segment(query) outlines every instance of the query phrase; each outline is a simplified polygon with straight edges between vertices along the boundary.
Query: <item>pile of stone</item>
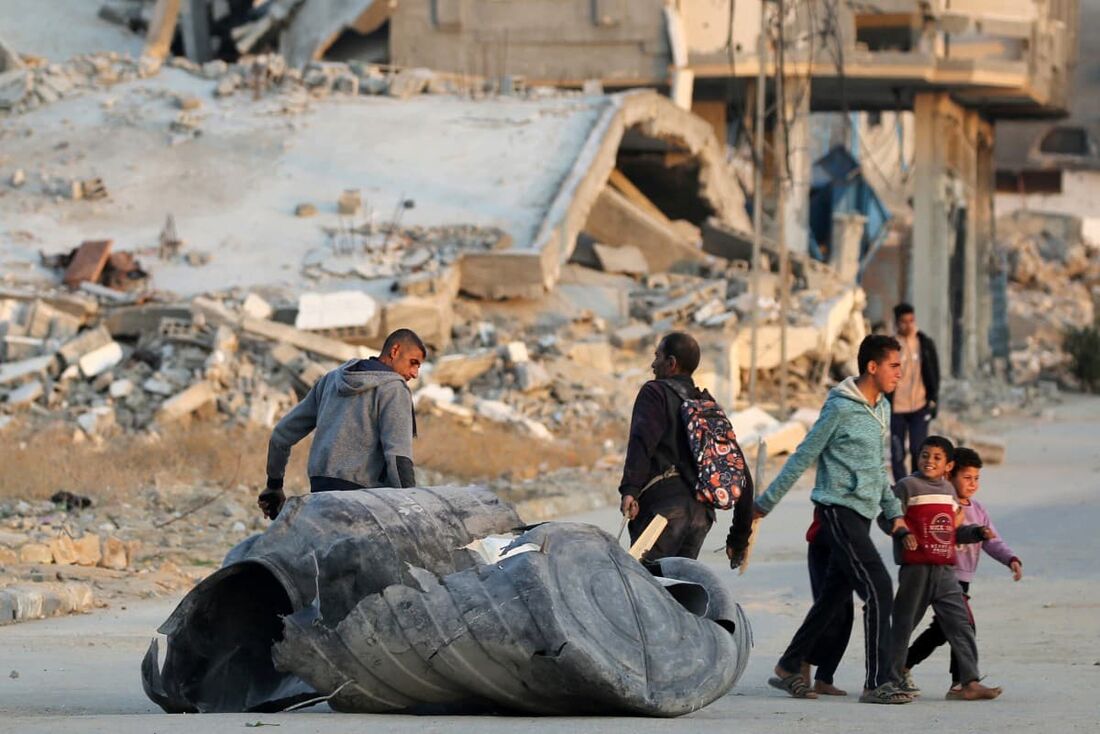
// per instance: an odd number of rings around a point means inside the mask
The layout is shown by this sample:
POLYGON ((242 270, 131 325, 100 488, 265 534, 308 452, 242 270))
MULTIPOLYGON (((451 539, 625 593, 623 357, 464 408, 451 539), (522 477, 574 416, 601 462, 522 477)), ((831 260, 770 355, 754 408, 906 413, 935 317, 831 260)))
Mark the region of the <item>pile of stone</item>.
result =
POLYGON ((0 72, 0 113, 22 113, 90 89, 110 87, 117 84, 151 76, 157 72, 157 67, 114 52, 104 52, 78 56, 64 63, 49 63, 42 59, 22 57, 20 67, 0 72))
POLYGON ((1031 384, 1041 380, 1054 380, 1067 389, 1080 389, 1069 369, 1070 359, 1062 347, 1066 330, 1091 326, 1095 321, 1096 307, 1100 297, 1100 244, 1090 242, 1083 237, 1081 220, 1073 216, 1020 211, 1001 218, 997 222, 998 243, 1006 255, 1009 279, 1008 292, 1008 321, 1010 337, 1012 380, 1017 385, 1031 384))

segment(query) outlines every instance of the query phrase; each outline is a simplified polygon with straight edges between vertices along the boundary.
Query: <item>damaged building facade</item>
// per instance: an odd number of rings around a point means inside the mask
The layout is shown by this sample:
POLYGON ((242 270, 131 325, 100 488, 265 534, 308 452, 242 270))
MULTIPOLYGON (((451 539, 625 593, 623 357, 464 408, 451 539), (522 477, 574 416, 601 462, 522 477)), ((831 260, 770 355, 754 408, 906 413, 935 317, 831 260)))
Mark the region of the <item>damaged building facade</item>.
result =
MULTIPOLYGON (((501 91, 545 85, 592 90, 654 89, 710 125, 710 133, 681 119, 653 98, 622 97, 598 121, 587 147, 535 239, 507 251, 468 258, 462 274, 470 293, 495 297, 522 295, 553 284, 559 264, 568 260, 581 232, 596 238, 622 225, 632 243, 646 243, 648 261, 696 243, 695 231, 676 224, 677 219, 698 227, 712 214, 737 231, 750 230, 745 201, 752 201, 750 175, 722 169, 727 150, 749 147, 758 80, 765 78, 768 133, 762 199, 767 237, 782 238, 790 253, 810 253, 849 271, 839 259, 858 260, 855 272, 877 271, 868 286, 878 321, 886 303, 911 300, 926 331, 943 346, 944 368, 959 376, 973 374, 996 355, 989 335, 1001 318, 994 294, 1005 271, 993 244, 994 128, 997 120, 1056 118, 1067 112, 1067 92, 1076 57, 1078 3, 1068 0, 812 2, 731 2, 708 0, 581 0, 504 3, 486 0, 268 0, 241 20, 239 3, 204 0, 158 0, 156 10, 180 6, 175 48, 197 61, 267 50, 279 51, 293 65, 315 60, 356 58, 401 69, 425 68, 483 81, 501 91), (899 204, 911 215, 913 233, 880 253, 889 262, 874 269, 871 260, 881 249, 866 237, 843 236, 833 248, 831 227, 815 236, 811 228, 814 112, 906 115, 915 165, 899 204), (843 239, 862 240, 857 253, 842 247, 843 239), (779 156, 776 132, 779 119, 785 140, 779 156), (783 96, 782 115, 775 114, 777 92, 783 96), (631 200, 622 189, 645 194, 631 200)), ((163 14, 148 12, 151 39, 163 14)))

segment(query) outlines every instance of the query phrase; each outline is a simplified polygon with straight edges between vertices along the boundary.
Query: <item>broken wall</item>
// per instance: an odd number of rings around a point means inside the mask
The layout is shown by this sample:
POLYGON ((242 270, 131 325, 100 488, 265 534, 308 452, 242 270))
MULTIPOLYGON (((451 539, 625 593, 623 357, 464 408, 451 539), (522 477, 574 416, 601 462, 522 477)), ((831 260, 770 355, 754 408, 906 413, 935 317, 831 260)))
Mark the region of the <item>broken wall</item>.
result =
POLYGON ((406 0, 398 4, 391 21, 390 39, 393 64, 401 66, 418 66, 488 77, 519 74, 531 81, 579 85, 589 78, 616 85, 651 85, 665 83, 670 58, 662 0, 530 0, 520 3, 503 3, 492 0, 406 0))

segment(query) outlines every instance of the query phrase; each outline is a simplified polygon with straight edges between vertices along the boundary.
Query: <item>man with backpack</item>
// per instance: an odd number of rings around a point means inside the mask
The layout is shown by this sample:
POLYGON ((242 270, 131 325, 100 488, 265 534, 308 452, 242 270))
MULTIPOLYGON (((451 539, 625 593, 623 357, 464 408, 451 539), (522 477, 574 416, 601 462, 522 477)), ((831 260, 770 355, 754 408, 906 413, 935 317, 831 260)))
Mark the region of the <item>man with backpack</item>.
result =
POLYGON ((727 544, 732 566, 742 557, 751 531, 753 490, 751 477, 727 419, 708 394, 695 386, 692 376, 700 361, 700 349, 695 339, 686 333, 673 332, 660 339, 651 368, 656 379, 646 382, 639 392, 633 410, 621 487, 621 513, 630 520, 628 527, 632 544, 659 513, 669 522, 646 558, 651 561, 670 556, 697 558, 715 518, 715 509, 734 507, 734 516, 727 544))

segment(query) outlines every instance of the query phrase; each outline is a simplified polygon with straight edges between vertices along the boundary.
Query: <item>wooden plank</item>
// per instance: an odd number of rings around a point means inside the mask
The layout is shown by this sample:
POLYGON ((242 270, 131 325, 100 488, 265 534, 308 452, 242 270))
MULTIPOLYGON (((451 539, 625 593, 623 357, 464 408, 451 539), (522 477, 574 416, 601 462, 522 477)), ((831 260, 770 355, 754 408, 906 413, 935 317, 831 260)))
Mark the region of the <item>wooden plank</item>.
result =
POLYGON ((362 358, 370 355, 371 351, 365 348, 354 346, 341 341, 299 330, 294 327, 273 321, 247 317, 242 320, 242 327, 247 333, 276 341, 281 341, 309 352, 340 361, 362 358))
POLYGON ((657 514, 629 550, 629 555, 640 561, 645 554, 651 549, 665 529, 668 522, 664 516, 657 514))
POLYGON ((154 8, 152 19, 149 24, 143 56, 153 58, 162 61, 168 56, 175 32, 180 10, 181 0, 158 0, 154 8))
POLYGON ((611 173, 609 179, 611 186, 637 205, 655 217, 666 223, 670 222, 667 216, 620 170, 616 168, 611 173))
POLYGON ((96 283, 100 278, 109 258, 112 240, 99 240, 97 241, 86 241, 81 244, 72 260, 66 269, 63 278, 64 284, 72 288, 79 287, 81 283, 86 282, 96 283))
MULTIPOLYGON (((756 461, 756 470, 753 477, 754 497, 753 511, 755 514, 755 499, 764 488, 764 475, 768 450, 766 442, 760 439, 758 443, 756 461)), ((752 523, 750 534, 744 555, 738 571, 739 575, 743 575, 748 568, 757 536, 760 518, 755 518, 752 523)))

